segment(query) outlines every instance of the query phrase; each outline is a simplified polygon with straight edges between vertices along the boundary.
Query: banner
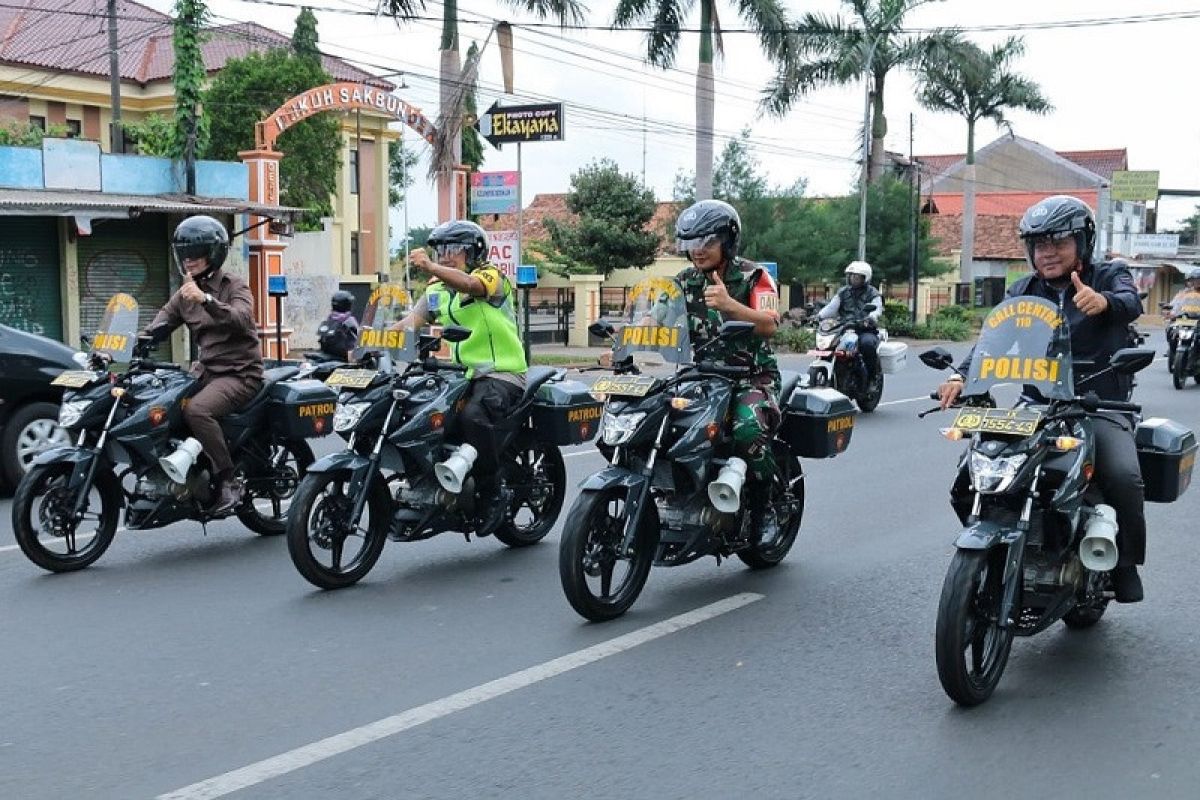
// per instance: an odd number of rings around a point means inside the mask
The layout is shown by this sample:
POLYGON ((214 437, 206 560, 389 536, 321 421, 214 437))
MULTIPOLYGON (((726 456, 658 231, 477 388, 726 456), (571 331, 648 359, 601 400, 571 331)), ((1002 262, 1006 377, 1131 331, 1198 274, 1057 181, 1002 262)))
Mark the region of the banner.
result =
POLYGON ((520 245, 518 231, 512 230, 505 231, 489 231, 488 235, 490 247, 488 261, 502 271, 515 284, 517 272, 517 267, 520 262, 520 245))
POLYGON ((470 199, 472 213, 476 215, 518 213, 519 206, 520 173, 515 171, 503 171, 499 172, 476 172, 471 174, 470 199))

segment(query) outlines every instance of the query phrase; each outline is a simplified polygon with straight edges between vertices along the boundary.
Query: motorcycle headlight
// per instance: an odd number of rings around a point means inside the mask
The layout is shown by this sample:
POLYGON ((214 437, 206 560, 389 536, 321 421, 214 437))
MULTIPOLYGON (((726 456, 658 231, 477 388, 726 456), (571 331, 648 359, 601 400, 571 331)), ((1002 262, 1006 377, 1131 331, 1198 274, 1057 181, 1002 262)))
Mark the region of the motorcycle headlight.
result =
POLYGON ((816 348, 822 350, 828 350, 833 348, 837 336, 830 334, 818 334, 816 337, 816 348))
POLYGON ((606 411, 602 419, 601 432, 602 440, 606 445, 615 446, 623 444, 629 440, 646 416, 646 412, 640 412, 624 414, 614 414, 606 411))
POLYGON ((974 450, 970 456, 969 467, 972 481, 977 491, 984 493, 1003 493, 1011 484, 1028 456, 1024 453, 1005 457, 991 458, 980 452, 974 450))
POLYGON ((356 427, 372 404, 368 402, 361 403, 337 403, 334 419, 334 431, 338 433, 349 431, 356 427))
POLYGON ((61 427, 70 428, 78 423, 92 403, 92 400, 76 400, 64 402, 60 407, 58 423, 61 427))
POLYGON ((1192 337, 1194 332, 1194 328, 1188 327, 1181 327, 1178 331, 1178 337, 1181 341, 1184 340, 1188 340, 1192 337))

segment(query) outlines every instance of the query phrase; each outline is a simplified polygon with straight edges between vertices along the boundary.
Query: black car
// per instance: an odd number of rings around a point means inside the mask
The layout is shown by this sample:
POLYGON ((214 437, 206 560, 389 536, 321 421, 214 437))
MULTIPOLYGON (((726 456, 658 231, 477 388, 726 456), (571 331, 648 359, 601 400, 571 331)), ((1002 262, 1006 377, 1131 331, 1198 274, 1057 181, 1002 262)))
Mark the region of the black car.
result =
POLYGON ((80 368, 74 358, 76 351, 62 343, 0 324, 0 477, 10 488, 16 485, 39 452, 53 446, 71 442, 66 432, 58 426, 59 406, 63 391, 61 387, 51 386, 51 381, 64 370, 80 368))

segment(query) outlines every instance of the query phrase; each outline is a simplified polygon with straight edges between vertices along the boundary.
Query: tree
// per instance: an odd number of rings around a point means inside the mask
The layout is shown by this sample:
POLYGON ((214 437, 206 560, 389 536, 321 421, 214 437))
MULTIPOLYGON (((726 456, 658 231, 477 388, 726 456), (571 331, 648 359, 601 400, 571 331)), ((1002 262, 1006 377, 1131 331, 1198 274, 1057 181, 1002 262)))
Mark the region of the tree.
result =
POLYGON ((19 122, 15 120, 0 120, 0 146, 18 146, 39 147, 44 138, 67 138, 67 129, 65 125, 57 124, 51 124, 44 130, 40 127, 27 122, 19 122))
MULTIPOLYGON (((175 10, 176 14, 173 33, 174 67, 173 81, 176 105, 174 141, 170 152, 173 156, 182 158, 191 166, 206 146, 208 133, 207 118, 202 110, 203 85, 206 77, 201 50, 203 38, 201 30, 210 17, 204 0, 176 0, 175 10)), ((194 173, 188 168, 188 193, 194 193, 194 173)))
POLYGON ((998 125, 1009 125, 1005 112, 1012 109, 1022 109, 1038 114, 1045 114, 1053 108, 1036 83, 1012 72, 1012 63, 1024 53, 1023 40, 1012 37, 986 51, 969 42, 961 42, 950 48, 940 58, 928 60, 921 68, 918 101, 927 109, 958 114, 967 122, 967 150, 964 183, 963 240, 960 261, 960 280, 971 281, 974 243, 976 172, 975 163, 975 128, 980 119, 990 119, 998 125))
POLYGON ((841 0, 852 12, 852 19, 809 12, 800 19, 787 50, 789 57, 781 63, 775 77, 764 91, 763 106, 775 115, 782 116, 802 97, 815 90, 829 86, 843 86, 862 79, 870 81, 872 113, 870 158, 868 166, 868 181, 878 181, 883 171, 884 141, 887 131, 884 96, 887 75, 897 67, 916 67, 925 59, 957 39, 951 31, 939 29, 913 34, 905 34, 904 19, 915 7, 935 0, 841 0))
POLYGON ((644 267, 654 262, 660 242, 658 234, 646 229, 656 210, 655 196, 632 174, 622 174, 614 161, 602 159, 583 168, 571 176, 571 189, 567 196, 567 207, 577 217, 571 223, 561 223, 548 219, 545 224, 550 236, 550 246, 556 251, 550 259, 562 263, 571 272, 599 272, 606 275, 616 268, 644 267))
POLYGON ((309 7, 302 7, 301 11, 297 18, 291 41, 291 47, 296 56, 309 58, 320 63, 321 57, 319 49, 319 38, 317 28, 317 21, 315 15, 309 7))
POLYGON ((151 114, 138 122, 124 122, 123 127, 126 140, 135 144, 138 154, 150 156, 169 157, 173 154, 175 127, 172 121, 158 114, 151 114))
MULTIPOLYGON (((714 197, 713 172, 715 93, 713 72, 714 54, 723 55, 722 30, 715 0, 700 0, 700 26, 699 59, 696 81, 696 144, 695 191, 699 200, 714 197)), ((690 0, 618 0, 613 23, 615 27, 646 26, 649 30, 646 36, 646 62, 663 69, 673 66, 691 4, 690 0)), ((782 4, 777 0, 737 0, 737 14, 755 31, 762 49, 769 59, 778 64, 786 63, 790 58, 789 51, 791 39, 787 32, 789 22, 782 4)))
MULTIPOLYGON (((467 166, 471 172, 478 171, 485 159, 483 140, 477 129, 472 126, 463 126, 461 133, 461 163, 467 166)), ((478 113, 476 98, 477 92, 477 84, 473 81, 464 99, 463 116, 474 118, 478 113)), ((473 42, 468 50, 467 57, 473 60, 478 60, 480 54, 477 44, 473 42)))

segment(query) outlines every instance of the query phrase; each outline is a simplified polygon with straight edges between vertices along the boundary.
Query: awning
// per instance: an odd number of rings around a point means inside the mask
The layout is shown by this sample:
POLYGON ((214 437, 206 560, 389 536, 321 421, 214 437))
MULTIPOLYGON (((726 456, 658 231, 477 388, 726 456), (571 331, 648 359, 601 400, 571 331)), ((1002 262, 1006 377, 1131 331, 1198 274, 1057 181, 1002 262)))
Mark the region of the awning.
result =
POLYGON ((82 233, 87 230, 91 219, 118 218, 136 218, 145 213, 224 213, 228 214, 249 213, 269 218, 285 220, 293 218, 305 210, 291 207, 262 205, 239 199, 197 197, 182 195, 133 195, 71 190, 0 189, 0 215, 15 216, 60 216, 75 217, 82 233))

